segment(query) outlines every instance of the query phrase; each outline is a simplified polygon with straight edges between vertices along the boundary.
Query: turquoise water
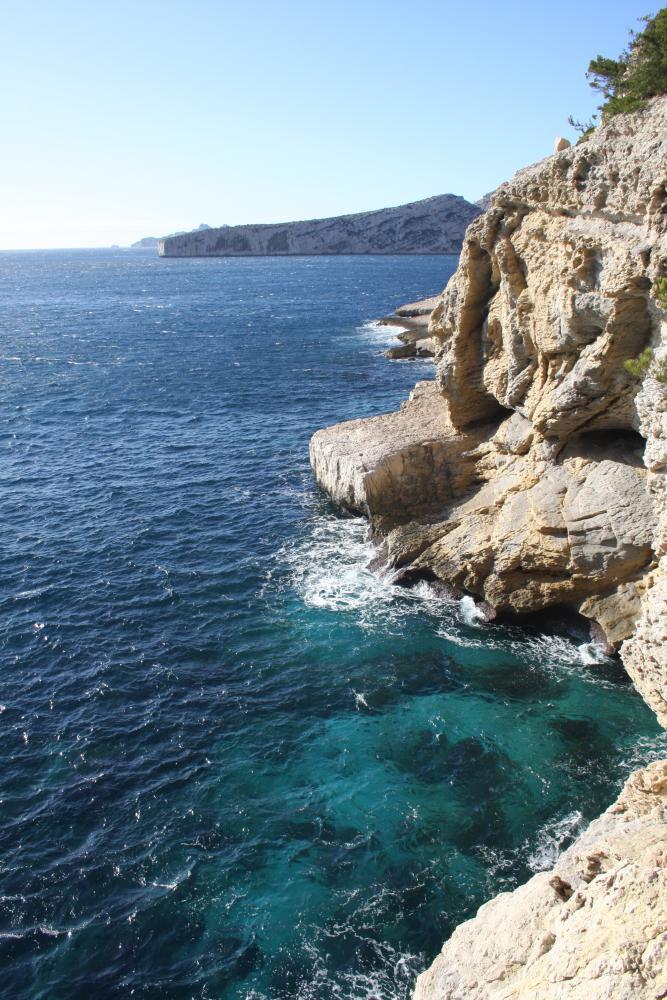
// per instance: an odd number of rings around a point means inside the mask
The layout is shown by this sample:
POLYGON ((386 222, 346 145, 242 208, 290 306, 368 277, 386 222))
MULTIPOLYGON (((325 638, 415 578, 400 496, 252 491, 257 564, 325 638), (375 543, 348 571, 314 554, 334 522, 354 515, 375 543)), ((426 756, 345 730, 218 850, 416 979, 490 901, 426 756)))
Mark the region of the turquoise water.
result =
POLYGON ((47 998, 405 998, 452 928, 487 898, 548 865, 586 821, 609 803, 630 768, 667 751, 667 742, 615 662, 604 661, 581 635, 482 625, 466 604, 439 602, 424 583, 411 591, 393 589, 364 569, 372 553, 361 521, 340 517, 315 487, 306 461, 309 436, 319 425, 396 407, 417 378, 433 377, 429 362, 387 362, 382 356, 386 335, 368 322, 403 301, 438 291, 457 263, 450 257, 158 261, 151 254, 111 252, 0 254, 0 428, 2 451, 0 578, 0 810, 0 944, 5 996, 47 998))

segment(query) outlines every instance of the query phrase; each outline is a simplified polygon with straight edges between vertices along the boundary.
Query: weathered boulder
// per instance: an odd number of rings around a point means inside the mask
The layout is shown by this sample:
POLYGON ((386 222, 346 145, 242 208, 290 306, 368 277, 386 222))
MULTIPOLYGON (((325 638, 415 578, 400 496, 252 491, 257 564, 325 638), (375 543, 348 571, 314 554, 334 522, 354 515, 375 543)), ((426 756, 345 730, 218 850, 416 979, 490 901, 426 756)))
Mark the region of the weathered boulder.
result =
POLYGON ((390 348, 385 351, 385 356, 391 360, 396 360, 413 359, 417 357, 417 347, 415 341, 410 341, 399 346, 390 348))
POLYGON ((556 153, 561 152, 571 147, 571 142, 566 138, 562 137, 558 137, 555 139, 553 152, 556 153))

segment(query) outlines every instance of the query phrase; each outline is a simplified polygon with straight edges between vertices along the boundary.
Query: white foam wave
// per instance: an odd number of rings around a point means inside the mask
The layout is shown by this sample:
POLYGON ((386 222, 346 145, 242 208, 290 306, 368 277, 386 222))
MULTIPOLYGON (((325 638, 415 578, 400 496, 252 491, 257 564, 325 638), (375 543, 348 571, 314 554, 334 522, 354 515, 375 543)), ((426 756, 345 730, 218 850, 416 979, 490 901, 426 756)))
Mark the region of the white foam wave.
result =
POLYGON ((355 700, 355 706, 358 712, 361 707, 368 709, 369 708, 367 700, 363 692, 358 692, 353 689, 353 693, 355 700))
POLYGON ((661 732, 657 736, 633 738, 630 743, 618 768, 624 777, 632 771, 638 768, 647 766, 650 762, 667 757, 667 732, 661 732))
POLYGON ((602 665, 610 662, 609 658, 606 654, 604 648, 596 642, 590 642, 581 644, 577 647, 580 660, 585 665, 602 665))
POLYGON ((426 580, 420 580, 413 586, 402 590, 403 596, 407 599, 429 604, 433 610, 439 609, 450 608, 457 604, 457 599, 444 597, 426 580))
MULTIPOLYGON (((474 648, 507 653, 530 666, 539 666, 545 668, 580 668, 582 663, 580 649, 575 642, 563 636, 548 634, 530 635, 518 627, 495 626, 484 631, 482 637, 477 627, 475 636, 470 634, 470 627, 477 626, 477 620, 469 624, 459 609, 458 620, 447 620, 438 629, 438 635, 449 642, 464 648, 474 648)), ((601 677, 599 683, 605 683, 601 677)))
POLYGON ((356 328, 356 333, 361 335, 364 339, 386 344, 394 342, 399 334, 407 331, 407 328, 399 325, 389 324, 391 325, 383 324, 378 321, 369 321, 356 328))
POLYGON ((486 620, 486 617, 476 604, 473 598, 469 596, 464 596, 460 601, 460 613, 461 617, 466 624, 470 626, 475 626, 486 620))
POLYGON ((528 856, 527 861, 532 871, 537 872, 551 869, 562 852, 578 835, 582 830, 585 824, 581 811, 576 810, 558 819, 547 823, 538 831, 535 848, 528 856))
POLYGON ((440 637, 454 644, 463 648, 488 648, 486 649, 500 648, 500 645, 486 640, 471 638, 465 635, 454 625, 451 628, 446 626, 438 628, 437 633, 440 637))
POLYGON ((38 925, 38 931, 45 935, 50 937, 71 936, 71 931, 66 930, 62 929, 53 928, 46 925, 38 925))
MULTIPOLYGON (((417 974, 424 968, 425 956, 400 951, 387 942, 376 941, 370 934, 359 934, 358 929, 356 933, 366 950, 374 955, 376 968, 364 972, 353 969, 332 971, 328 965, 328 956, 311 940, 303 940, 303 952, 310 965, 309 978, 298 983, 298 994, 290 993, 290 997, 297 995, 299 1000, 319 1000, 324 996, 342 1000, 392 1000, 411 995, 417 974)), ((287 1000, 287 993, 279 989, 269 997, 263 990, 252 989, 246 994, 247 1000, 287 1000)), ((355 929, 346 921, 325 932, 325 936, 333 939, 355 933, 355 929)))
POLYGON ((316 519, 306 543, 282 551, 290 569, 291 582, 307 605, 335 611, 359 609, 369 605, 388 604, 394 596, 391 584, 372 573, 367 567, 376 552, 366 537, 366 523, 358 519, 345 520, 332 516, 316 519))
MULTIPOLYGON (((287 566, 289 582, 307 606, 338 612, 356 612, 361 625, 368 628, 404 628, 406 617, 427 613, 435 619, 434 625, 440 638, 459 647, 492 651, 515 657, 528 667, 551 671, 556 679, 565 677, 573 671, 581 671, 582 664, 603 664, 608 661, 600 647, 592 643, 579 644, 563 635, 533 634, 518 626, 480 627, 487 620, 471 596, 448 600, 426 581, 420 581, 411 588, 393 586, 391 574, 379 575, 367 567, 378 552, 367 536, 367 522, 360 518, 345 518, 332 514, 325 515, 311 512, 307 534, 303 538, 284 547, 276 553, 276 560, 281 567, 287 566)), ((603 673, 592 672, 589 679, 602 686, 610 684, 603 673)), ((270 568, 266 575, 264 588, 276 585, 283 574, 273 577, 270 568)))

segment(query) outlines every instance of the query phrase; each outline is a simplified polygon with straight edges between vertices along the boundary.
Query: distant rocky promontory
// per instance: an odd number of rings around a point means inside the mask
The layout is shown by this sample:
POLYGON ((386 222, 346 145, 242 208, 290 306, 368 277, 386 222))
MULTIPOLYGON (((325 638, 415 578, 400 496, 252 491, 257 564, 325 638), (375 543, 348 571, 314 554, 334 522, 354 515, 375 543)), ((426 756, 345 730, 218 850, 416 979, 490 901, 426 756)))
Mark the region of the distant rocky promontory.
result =
MULTIPOLYGON (((155 237, 151 236, 145 237, 131 244, 131 249, 146 249, 157 248, 159 242, 163 239, 167 239, 175 236, 182 235, 187 231, 179 231, 164 237, 155 237)), ((194 232, 199 232, 209 230, 212 228, 206 224, 200 224, 194 232)))
POLYGON ((439 295, 399 306, 391 316, 386 316, 377 321, 378 325, 398 328, 397 339, 402 342, 400 346, 391 347, 385 352, 385 356, 392 360, 413 360, 417 358, 434 358, 436 344, 429 332, 429 326, 431 314, 439 300, 439 295))
POLYGON ((229 226, 167 237, 158 241, 158 254, 165 257, 233 256, 270 256, 345 254, 443 254, 460 252, 465 231, 470 222, 481 213, 480 207, 457 195, 445 194, 397 207, 329 218, 294 222, 229 226))

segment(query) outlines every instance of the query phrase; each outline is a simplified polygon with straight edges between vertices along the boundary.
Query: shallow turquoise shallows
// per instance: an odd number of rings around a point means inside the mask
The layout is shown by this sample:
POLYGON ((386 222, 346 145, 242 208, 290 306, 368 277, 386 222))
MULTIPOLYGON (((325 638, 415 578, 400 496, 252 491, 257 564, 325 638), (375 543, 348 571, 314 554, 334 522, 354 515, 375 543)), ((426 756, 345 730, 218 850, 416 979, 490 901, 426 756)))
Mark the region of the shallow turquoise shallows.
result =
POLYGON ((484 900, 546 866, 584 823, 609 804, 630 768, 667 751, 667 741, 615 662, 602 661, 581 635, 481 625, 469 603, 442 603, 425 586, 396 591, 365 570, 371 554, 362 521, 340 517, 314 485, 307 461, 308 438, 320 425, 395 408, 416 380, 434 375, 430 362, 386 362, 387 333, 368 322, 402 302, 439 291, 457 262, 447 257, 159 260, 147 252, 106 252, 0 254, 0 524, 0 742, 0 942, 3 997, 49 1000, 120 998, 375 1000, 408 997, 418 971, 433 959, 445 937, 484 900))

